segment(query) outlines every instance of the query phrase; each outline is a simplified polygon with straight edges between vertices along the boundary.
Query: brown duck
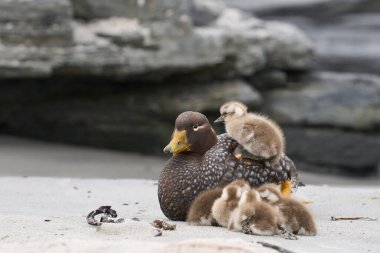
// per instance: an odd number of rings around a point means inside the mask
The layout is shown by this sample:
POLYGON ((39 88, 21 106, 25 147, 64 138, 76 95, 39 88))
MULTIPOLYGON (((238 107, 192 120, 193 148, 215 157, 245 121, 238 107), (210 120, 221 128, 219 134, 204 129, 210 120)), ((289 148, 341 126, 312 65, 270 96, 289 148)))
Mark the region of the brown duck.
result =
POLYGON ((170 143, 163 149, 166 153, 170 152, 174 155, 167 163, 161 172, 158 183, 158 196, 161 209, 165 216, 172 220, 182 221, 186 220, 187 213, 192 202, 198 194, 207 189, 218 187, 222 187, 235 180, 239 179, 243 179, 250 183, 251 187, 258 186, 268 183, 282 184, 284 194, 289 195, 292 189, 296 190, 298 183, 298 176, 294 163, 285 155, 280 158, 280 170, 266 166, 264 162, 253 161, 247 162, 247 160, 241 161, 233 155, 238 143, 226 134, 216 135, 207 118, 201 113, 188 111, 180 114, 175 121, 175 126, 170 143))

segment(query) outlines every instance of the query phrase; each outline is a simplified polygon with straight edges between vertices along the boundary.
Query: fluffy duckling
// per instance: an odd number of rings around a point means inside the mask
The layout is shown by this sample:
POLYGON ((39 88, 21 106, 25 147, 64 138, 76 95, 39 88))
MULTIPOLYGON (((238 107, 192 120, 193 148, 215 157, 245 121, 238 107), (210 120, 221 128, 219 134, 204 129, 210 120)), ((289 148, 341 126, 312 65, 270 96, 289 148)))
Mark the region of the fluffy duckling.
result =
POLYGON ((263 200, 278 208, 283 218, 283 224, 285 229, 295 234, 302 235, 315 236, 317 233, 316 226, 313 218, 311 214, 305 206, 299 201, 282 196, 276 185, 271 184, 267 184, 258 188, 258 192, 263 200))
POLYGON ((251 234, 258 235, 274 235, 278 233, 278 226, 281 222, 281 217, 279 212, 275 208, 268 204, 262 201, 259 194, 256 190, 252 189, 243 193, 239 202, 238 206, 231 215, 228 226, 228 230, 238 231, 251 234))
POLYGON ((198 195, 192 203, 188 213, 187 220, 190 224, 195 225, 208 225, 208 226, 217 224, 213 218, 211 210, 214 203, 216 199, 217 199, 222 195, 223 189, 219 187, 207 190, 198 195))
MULTIPOLYGON (((264 116, 253 113, 247 113, 247 106, 239 102, 227 102, 220 107, 221 117, 214 122, 225 122, 225 126, 227 134, 237 141, 245 150, 249 152, 249 158, 253 158, 255 160, 265 160, 270 161, 270 164, 274 166, 279 166, 280 158, 284 151, 285 141, 283 133, 279 126, 276 123, 264 116)), ((243 152, 243 159, 245 154, 243 152)))
POLYGON ((223 188, 222 194, 214 203, 212 207, 212 216, 215 220, 220 226, 227 227, 231 214, 238 205, 240 199, 243 192, 247 191, 251 188, 244 180, 238 180, 231 183, 223 188))

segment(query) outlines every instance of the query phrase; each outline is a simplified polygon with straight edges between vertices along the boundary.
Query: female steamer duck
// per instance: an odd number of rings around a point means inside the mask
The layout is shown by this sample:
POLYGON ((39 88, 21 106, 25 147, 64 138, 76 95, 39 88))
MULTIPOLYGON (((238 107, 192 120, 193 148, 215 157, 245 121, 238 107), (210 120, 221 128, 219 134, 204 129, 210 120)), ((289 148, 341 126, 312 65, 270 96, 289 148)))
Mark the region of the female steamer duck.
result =
POLYGON ((269 167, 263 162, 258 161, 244 162, 237 159, 233 153, 238 143, 226 134, 216 135, 207 118, 201 113, 188 111, 180 114, 175 121, 175 128, 170 143, 163 149, 166 153, 170 152, 174 155, 167 163, 161 172, 158 183, 158 196, 161 209, 168 219, 182 221, 186 220, 187 213, 192 202, 198 194, 207 189, 211 189, 217 187, 223 187, 234 180, 242 179, 250 183, 250 187, 259 186, 265 183, 269 183, 282 184, 285 193, 289 195, 292 188, 296 189, 298 185, 298 177, 294 163, 287 157, 283 155, 280 160, 280 170, 269 167))

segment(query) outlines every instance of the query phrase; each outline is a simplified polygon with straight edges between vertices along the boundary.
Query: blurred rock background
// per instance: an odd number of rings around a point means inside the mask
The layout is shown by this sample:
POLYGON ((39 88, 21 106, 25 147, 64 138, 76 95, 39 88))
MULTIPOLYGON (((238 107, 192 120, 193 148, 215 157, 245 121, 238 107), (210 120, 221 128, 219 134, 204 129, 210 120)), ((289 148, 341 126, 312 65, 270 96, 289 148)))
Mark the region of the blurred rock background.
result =
POLYGON ((226 0, 63 0, 1 0, 0 5, 0 133, 31 137, 48 140, 159 155, 170 137, 176 116, 184 110, 203 111, 212 122, 217 116, 219 106, 227 100, 239 100, 249 105, 251 109, 268 114, 281 124, 287 136, 287 153, 296 163, 298 169, 358 176, 378 176, 380 164, 380 79, 380 4, 375 0, 262 0, 256 1, 226 0))

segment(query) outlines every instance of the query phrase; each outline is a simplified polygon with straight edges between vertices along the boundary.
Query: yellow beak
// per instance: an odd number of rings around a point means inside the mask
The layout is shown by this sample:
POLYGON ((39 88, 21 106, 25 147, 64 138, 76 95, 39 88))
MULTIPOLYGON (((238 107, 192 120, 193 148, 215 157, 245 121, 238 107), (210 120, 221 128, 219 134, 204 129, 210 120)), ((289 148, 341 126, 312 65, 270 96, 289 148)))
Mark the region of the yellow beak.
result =
POLYGON ((173 137, 169 144, 165 147, 163 151, 166 153, 170 153, 177 154, 187 151, 189 151, 190 145, 187 141, 186 130, 180 131, 175 130, 173 134, 173 137))

